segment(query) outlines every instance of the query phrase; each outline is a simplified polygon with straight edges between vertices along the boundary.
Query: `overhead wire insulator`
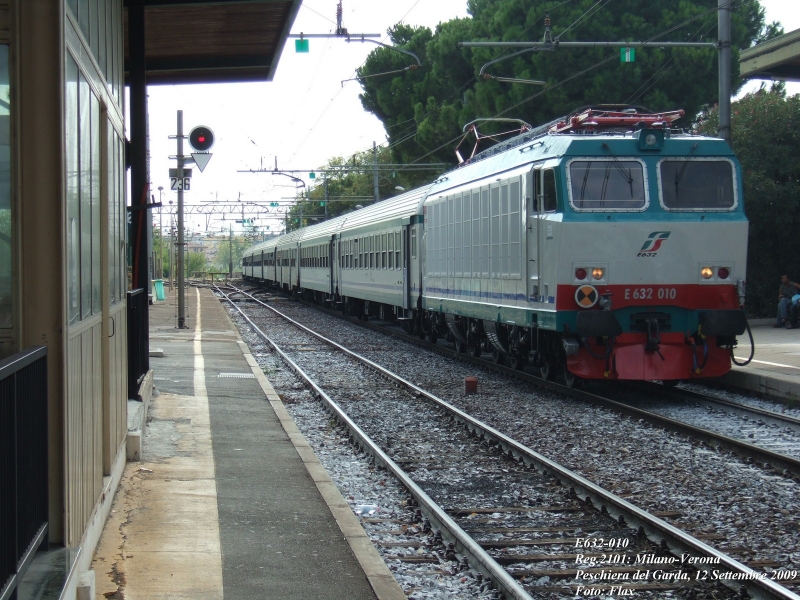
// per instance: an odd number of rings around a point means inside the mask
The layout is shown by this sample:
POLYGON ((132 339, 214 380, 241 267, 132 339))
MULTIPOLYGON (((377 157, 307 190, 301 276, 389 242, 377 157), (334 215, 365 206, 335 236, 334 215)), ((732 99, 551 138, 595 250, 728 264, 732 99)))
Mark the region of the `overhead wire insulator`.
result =
POLYGON ((545 28, 545 32, 543 38, 543 42, 550 44, 554 43, 551 26, 551 20, 548 13, 546 12, 544 22, 545 28))
POLYGON ((337 24, 336 35, 343 36, 347 36, 348 32, 346 28, 344 28, 342 24, 343 20, 343 13, 342 0, 339 0, 337 7, 337 24))

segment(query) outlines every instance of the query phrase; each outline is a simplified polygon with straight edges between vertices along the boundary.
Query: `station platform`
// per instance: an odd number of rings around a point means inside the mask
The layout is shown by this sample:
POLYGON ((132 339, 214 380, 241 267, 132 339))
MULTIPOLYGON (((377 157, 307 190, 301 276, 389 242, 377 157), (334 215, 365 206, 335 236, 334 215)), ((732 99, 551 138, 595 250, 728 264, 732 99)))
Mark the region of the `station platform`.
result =
POLYGON ((223 306, 209 289, 187 288, 187 329, 177 330, 177 293, 167 293, 166 300, 150 307, 150 361, 156 392, 147 413, 137 460, 128 463, 94 557, 95 598, 156 599, 252 599, 399 600, 407 598, 360 525, 356 516, 322 467, 240 337, 223 306))
MULTIPOLYGON (((725 387, 735 390, 743 390, 765 396, 783 399, 789 402, 800 401, 800 329, 773 328, 774 319, 750 320, 750 325, 755 347, 753 359, 748 365, 743 367, 736 366, 719 382, 725 387)), ((739 337, 739 346, 735 353, 737 360, 742 363, 750 354, 750 339, 746 334, 739 337)))

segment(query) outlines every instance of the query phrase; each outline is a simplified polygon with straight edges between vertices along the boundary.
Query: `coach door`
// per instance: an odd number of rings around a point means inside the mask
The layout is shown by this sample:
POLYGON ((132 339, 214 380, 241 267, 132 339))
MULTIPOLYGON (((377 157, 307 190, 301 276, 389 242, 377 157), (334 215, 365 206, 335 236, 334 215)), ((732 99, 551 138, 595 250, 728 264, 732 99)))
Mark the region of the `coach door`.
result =
POLYGON ((528 301, 538 301, 539 291, 539 242, 541 191, 541 168, 536 167, 530 174, 527 181, 526 210, 527 272, 528 276, 527 291, 528 301))
POLYGON ((402 226, 401 242, 402 252, 401 250, 402 270, 402 293, 403 303, 402 308, 406 310, 411 309, 409 279, 411 256, 409 238, 410 240, 410 231, 411 227, 407 225, 402 226))
POLYGON ((330 239, 328 246, 327 259, 329 280, 328 293, 330 298, 334 295, 335 285, 335 273, 340 260, 337 252, 336 251, 336 236, 334 235, 330 239))
POLYGON ((556 180, 554 167, 557 163, 550 161, 537 170, 538 180, 536 184, 538 198, 537 207, 537 213, 538 228, 536 237, 537 257, 537 284, 540 301, 549 302, 549 298, 555 295, 555 286, 549 286, 548 282, 553 280, 555 274, 552 266, 544 273, 545 267, 548 263, 547 241, 554 238, 554 221, 548 217, 557 213, 557 201, 556 180))

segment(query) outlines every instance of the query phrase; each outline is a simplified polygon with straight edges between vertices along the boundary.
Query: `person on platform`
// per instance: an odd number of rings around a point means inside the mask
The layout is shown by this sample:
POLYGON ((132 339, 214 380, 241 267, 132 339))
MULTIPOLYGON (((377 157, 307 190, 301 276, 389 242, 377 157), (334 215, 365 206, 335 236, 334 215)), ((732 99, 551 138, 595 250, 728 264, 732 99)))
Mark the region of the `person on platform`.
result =
POLYGON ((790 312, 792 304, 792 297, 798 292, 795 290, 800 290, 800 284, 790 281, 787 274, 781 275, 781 283, 779 289, 779 298, 776 322, 772 327, 782 327, 791 328, 790 316, 790 312))

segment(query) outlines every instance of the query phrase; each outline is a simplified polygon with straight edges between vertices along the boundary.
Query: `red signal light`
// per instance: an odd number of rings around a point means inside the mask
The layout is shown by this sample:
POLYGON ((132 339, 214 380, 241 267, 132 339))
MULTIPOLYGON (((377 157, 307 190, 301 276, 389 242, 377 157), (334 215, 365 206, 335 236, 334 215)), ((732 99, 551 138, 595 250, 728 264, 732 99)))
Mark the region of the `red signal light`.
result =
POLYGON ((723 267, 718 269, 718 275, 719 279, 726 279, 729 277, 730 273, 728 268, 723 267))
POLYGON ((189 144, 196 152, 207 152, 214 145, 214 134, 212 130, 205 126, 199 126, 192 129, 189 135, 189 144))
POLYGON ((586 270, 582 268, 578 268, 575 272, 575 278, 578 280, 585 280, 587 275, 586 270))

